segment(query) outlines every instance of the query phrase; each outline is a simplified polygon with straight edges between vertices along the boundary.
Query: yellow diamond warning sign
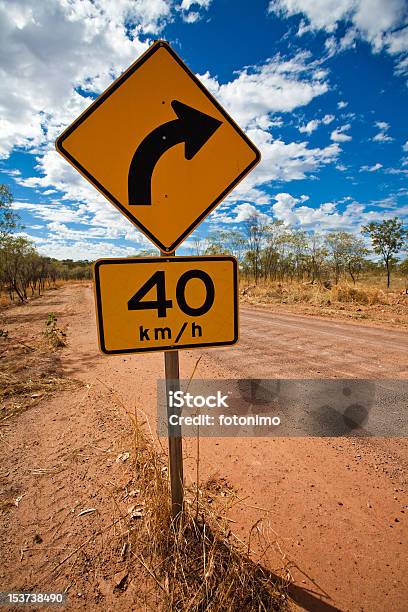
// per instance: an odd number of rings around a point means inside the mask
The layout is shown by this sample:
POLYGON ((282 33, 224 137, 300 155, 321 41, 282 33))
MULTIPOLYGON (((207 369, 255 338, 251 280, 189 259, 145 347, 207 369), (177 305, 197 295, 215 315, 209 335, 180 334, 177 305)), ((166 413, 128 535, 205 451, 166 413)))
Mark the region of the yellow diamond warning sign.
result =
POLYGON ((164 252, 172 252, 255 165, 261 159, 258 150, 166 42, 158 41, 98 98, 89 107, 56 141, 57 150, 115 206, 164 252))
POLYGON ((103 353, 110 354, 157 351, 227 345, 237 342, 238 330, 237 261, 232 257, 217 256, 203 257, 108 259, 96 261, 94 269, 97 317, 100 348, 103 353))

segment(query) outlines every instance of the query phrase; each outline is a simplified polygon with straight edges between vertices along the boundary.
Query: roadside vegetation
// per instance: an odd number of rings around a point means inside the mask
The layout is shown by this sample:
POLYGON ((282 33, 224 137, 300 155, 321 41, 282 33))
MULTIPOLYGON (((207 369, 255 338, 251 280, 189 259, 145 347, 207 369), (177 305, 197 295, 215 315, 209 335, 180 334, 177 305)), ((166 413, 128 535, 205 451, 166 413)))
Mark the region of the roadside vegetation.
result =
POLYGON ((35 295, 40 295, 48 288, 55 287, 57 282, 61 280, 83 280, 91 278, 91 263, 87 261, 77 261, 67 260, 61 261, 41 255, 37 252, 32 242, 23 236, 16 234, 21 229, 18 216, 12 211, 12 203, 13 199, 10 191, 6 185, 0 184, 0 291, 1 301, 3 305, 14 301, 22 303, 35 295))
POLYGON ((44 399, 62 391, 75 389, 81 386, 80 382, 66 377, 63 370, 59 349, 64 348, 67 344, 67 330, 59 325, 55 313, 51 312, 44 316, 43 328, 38 329, 36 313, 23 314, 24 324, 18 324, 22 314, 16 313, 16 307, 10 307, 0 318, 0 426, 11 417, 37 404, 44 399))
POLYGON ((290 227, 278 220, 268 219, 264 215, 255 214, 248 219, 242 232, 235 230, 212 233, 204 240, 195 240, 196 254, 231 254, 238 259, 240 267, 240 296, 242 302, 253 304, 272 304, 285 310, 315 314, 348 316, 357 319, 370 319, 405 325, 408 305, 408 233, 401 220, 396 218, 363 226, 360 236, 343 230, 322 233, 315 231, 306 231, 290 227))
MULTIPOLYGON (((243 230, 219 231, 211 233, 203 240, 198 239, 194 242, 196 255, 211 255, 224 254, 236 256, 240 267, 240 293, 242 302, 282 305, 290 310, 334 314, 341 312, 358 319, 375 318, 399 324, 404 322, 408 298, 408 230, 397 217, 379 222, 372 222, 361 228, 360 235, 342 230, 323 233, 313 230, 307 231, 291 227, 278 220, 272 219, 261 213, 255 213, 245 222, 243 230)), ((13 197, 7 185, 0 185, 0 304, 6 305, 11 302, 24 303, 31 297, 40 295, 47 289, 56 287, 59 282, 88 280, 92 279, 92 261, 57 260, 39 254, 32 243, 22 235, 18 217, 12 209, 13 197)), ((139 252, 139 256, 152 256, 152 251, 139 252)))
POLYGON ((244 231, 221 231, 211 234, 204 240, 196 240, 195 245, 197 254, 230 254, 235 256, 240 263, 241 277, 256 284, 264 281, 281 282, 308 282, 313 284, 320 283, 327 287, 337 285, 342 281, 347 281, 353 285, 363 278, 372 277, 383 277, 383 286, 390 287, 392 275, 407 284, 408 280, 408 231, 397 217, 363 227, 360 235, 344 231, 332 231, 324 234, 314 230, 307 231, 291 227, 278 220, 267 220, 262 214, 254 214, 246 221, 244 231))

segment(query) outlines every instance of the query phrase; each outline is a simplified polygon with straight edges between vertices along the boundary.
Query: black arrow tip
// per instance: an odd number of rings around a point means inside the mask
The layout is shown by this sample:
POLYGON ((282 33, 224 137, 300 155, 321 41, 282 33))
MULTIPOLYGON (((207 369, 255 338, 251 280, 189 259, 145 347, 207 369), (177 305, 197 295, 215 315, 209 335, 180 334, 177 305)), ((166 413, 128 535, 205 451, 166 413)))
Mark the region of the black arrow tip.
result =
POLYGON ((172 100, 171 105, 178 117, 183 123, 186 137, 185 140, 185 158, 190 161, 195 155, 214 133, 223 122, 176 100, 172 100))

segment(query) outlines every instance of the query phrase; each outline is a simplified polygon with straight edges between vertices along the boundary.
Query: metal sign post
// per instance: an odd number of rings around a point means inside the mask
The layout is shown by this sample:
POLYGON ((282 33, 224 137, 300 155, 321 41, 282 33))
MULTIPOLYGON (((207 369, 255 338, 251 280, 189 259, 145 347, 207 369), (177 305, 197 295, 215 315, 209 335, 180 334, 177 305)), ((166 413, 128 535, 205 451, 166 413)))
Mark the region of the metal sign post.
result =
MULTIPOLYGON (((183 509, 183 463, 181 426, 172 427, 172 436, 169 429, 168 445, 169 447, 169 467, 172 505, 172 519, 177 521, 181 514, 183 509)), ((169 403, 170 391, 176 392, 180 389, 179 372, 179 353, 176 349, 175 351, 164 352, 165 375, 166 383, 167 420, 168 424, 171 412, 175 409, 170 409, 169 403)), ((161 253, 162 257, 176 256, 174 252, 168 254, 161 253)))

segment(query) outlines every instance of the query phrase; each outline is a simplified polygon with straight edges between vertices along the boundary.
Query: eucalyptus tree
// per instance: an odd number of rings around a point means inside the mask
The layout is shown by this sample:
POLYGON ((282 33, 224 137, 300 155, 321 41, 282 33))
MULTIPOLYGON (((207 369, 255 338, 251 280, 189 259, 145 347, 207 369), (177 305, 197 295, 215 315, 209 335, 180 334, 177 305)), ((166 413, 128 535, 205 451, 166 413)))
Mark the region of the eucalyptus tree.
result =
POLYGON ((369 236, 371 240, 373 249, 375 253, 381 256, 386 268, 387 278, 387 288, 390 288, 391 269, 394 256, 403 250, 407 251, 408 230, 404 227, 403 222, 396 217, 378 222, 372 222, 362 228, 362 233, 369 236))

